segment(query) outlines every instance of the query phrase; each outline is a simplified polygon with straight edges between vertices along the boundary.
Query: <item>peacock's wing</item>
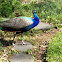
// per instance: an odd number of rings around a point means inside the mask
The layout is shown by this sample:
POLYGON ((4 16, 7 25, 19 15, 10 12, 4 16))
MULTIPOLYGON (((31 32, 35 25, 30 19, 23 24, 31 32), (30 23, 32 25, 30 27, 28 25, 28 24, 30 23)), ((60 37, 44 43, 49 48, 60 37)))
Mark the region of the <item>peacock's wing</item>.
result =
POLYGON ((4 22, 2 22, 0 23, 0 27, 6 27, 16 29, 18 29, 26 27, 32 24, 33 24, 32 18, 26 17, 15 17, 17 18, 13 18, 4 22))

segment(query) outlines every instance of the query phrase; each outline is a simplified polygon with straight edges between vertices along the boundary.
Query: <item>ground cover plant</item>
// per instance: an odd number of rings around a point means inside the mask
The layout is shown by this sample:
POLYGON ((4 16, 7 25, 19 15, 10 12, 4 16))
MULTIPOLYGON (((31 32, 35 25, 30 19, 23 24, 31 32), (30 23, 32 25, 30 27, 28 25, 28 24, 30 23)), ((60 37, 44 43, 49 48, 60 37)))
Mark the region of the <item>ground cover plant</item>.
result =
POLYGON ((62 62, 62 32, 60 32, 53 37, 55 38, 51 38, 53 39, 49 42, 49 46, 47 52, 47 57, 48 55, 47 60, 49 62, 62 62))

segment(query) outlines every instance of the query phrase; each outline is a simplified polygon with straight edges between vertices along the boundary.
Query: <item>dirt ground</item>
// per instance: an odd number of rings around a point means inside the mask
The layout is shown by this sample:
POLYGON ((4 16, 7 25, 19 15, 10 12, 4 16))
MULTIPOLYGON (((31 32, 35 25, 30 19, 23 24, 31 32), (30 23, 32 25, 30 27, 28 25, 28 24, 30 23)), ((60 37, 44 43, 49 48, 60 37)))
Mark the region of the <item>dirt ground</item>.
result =
POLYGON ((60 31, 58 29, 54 29, 51 31, 45 31, 42 35, 41 33, 38 37, 37 35, 37 39, 39 39, 40 40, 39 45, 39 51, 37 52, 37 56, 38 60, 34 62, 47 62, 46 59, 46 55, 49 42, 55 34, 56 34, 60 31), (44 58, 45 56, 45 60, 44 58))

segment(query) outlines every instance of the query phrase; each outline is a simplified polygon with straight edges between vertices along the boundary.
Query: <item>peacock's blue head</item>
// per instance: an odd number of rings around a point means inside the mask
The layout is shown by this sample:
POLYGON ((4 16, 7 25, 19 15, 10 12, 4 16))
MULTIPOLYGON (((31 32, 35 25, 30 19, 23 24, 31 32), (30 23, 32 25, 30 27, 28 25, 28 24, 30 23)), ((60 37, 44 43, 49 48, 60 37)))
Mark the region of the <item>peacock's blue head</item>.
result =
POLYGON ((33 14, 36 13, 35 9, 34 11, 33 9, 33 14))

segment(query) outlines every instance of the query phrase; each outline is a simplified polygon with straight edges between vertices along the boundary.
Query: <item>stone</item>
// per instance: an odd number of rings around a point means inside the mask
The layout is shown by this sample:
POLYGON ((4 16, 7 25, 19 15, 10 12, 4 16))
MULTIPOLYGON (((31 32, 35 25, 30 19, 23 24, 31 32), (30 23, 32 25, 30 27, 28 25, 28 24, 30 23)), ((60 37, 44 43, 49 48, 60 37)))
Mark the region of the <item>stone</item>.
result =
POLYGON ((46 23, 41 22, 34 28, 37 29, 47 30, 51 28, 51 25, 46 23))
POLYGON ((12 48, 14 49, 22 52, 28 50, 28 49, 32 49, 33 47, 34 46, 30 43, 25 41, 25 43, 28 45, 22 45, 22 42, 20 42, 16 43, 14 47, 12 48))
POLYGON ((10 57, 9 60, 11 62, 34 62, 34 60, 32 56, 27 54, 21 53, 20 54, 16 54, 16 55, 10 57))

